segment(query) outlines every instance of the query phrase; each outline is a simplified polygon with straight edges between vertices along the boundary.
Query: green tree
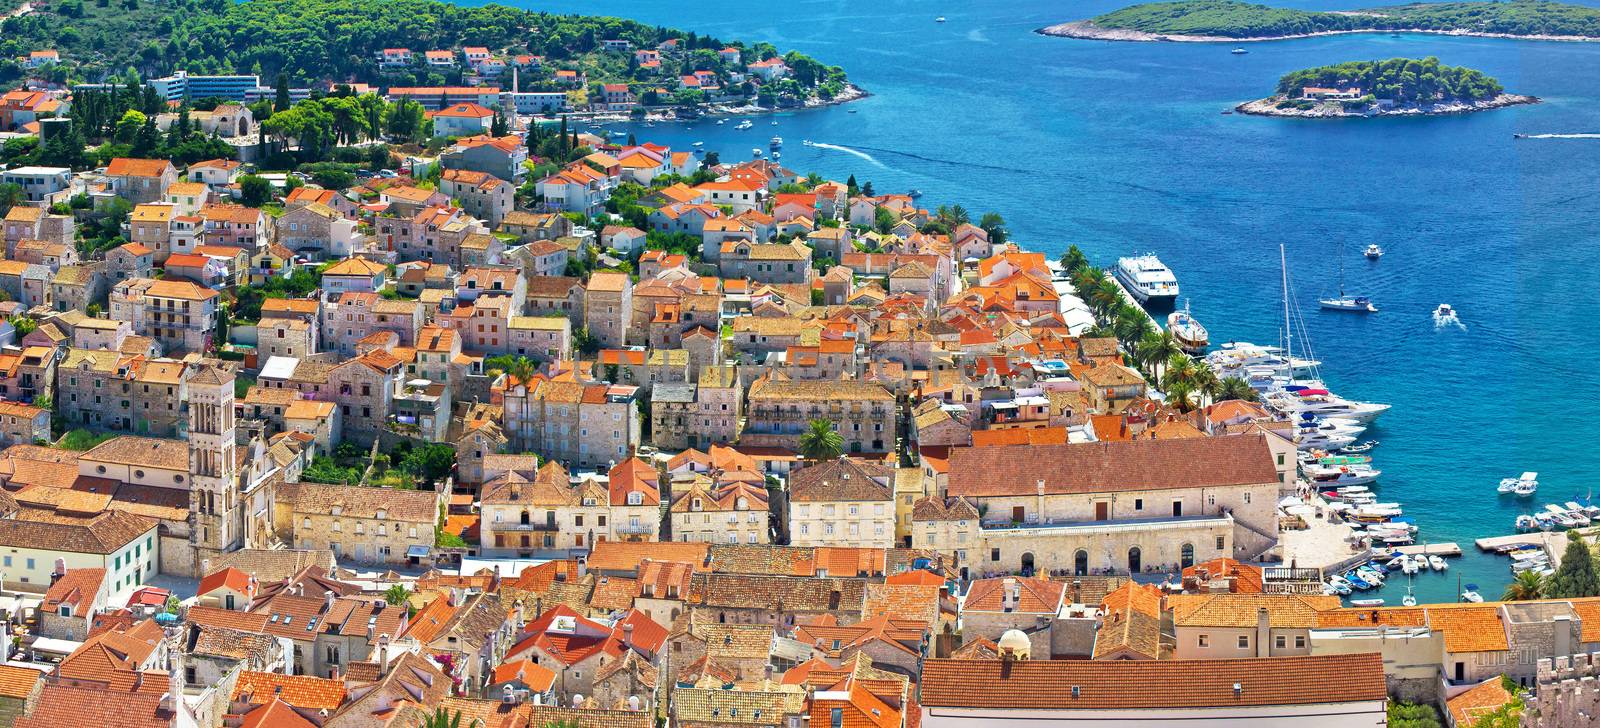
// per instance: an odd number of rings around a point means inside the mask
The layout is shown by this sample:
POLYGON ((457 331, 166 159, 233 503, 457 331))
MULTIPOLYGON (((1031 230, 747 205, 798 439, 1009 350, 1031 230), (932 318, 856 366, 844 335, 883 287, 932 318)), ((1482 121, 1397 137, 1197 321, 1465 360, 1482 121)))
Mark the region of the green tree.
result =
POLYGON ((272 185, 266 178, 255 175, 244 175, 239 178, 241 193, 241 202, 244 206, 260 208, 272 199, 272 185))
POLYGON ((1518 573, 1506 588, 1502 596, 1502 601, 1522 601, 1544 599, 1549 580, 1543 575, 1536 571, 1529 570, 1518 573))
POLYGON ((1556 573, 1551 576, 1547 594, 1548 598, 1561 599, 1600 596, 1600 574, 1596 573, 1592 552, 1589 546, 1576 531, 1567 531, 1568 543, 1556 573))
POLYGON ((819 418, 811 420, 807 430, 800 435, 799 444, 800 453, 805 457, 815 462, 821 462, 839 457, 843 450, 843 439, 831 421, 819 418))
POLYGON ((480 719, 474 718, 468 721, 463 721, 463 715, 458 711, 450 711, 443 707, 437 707, 432 714, 427 715, 416 723, 415 728, 480 728, 484 724, 480 719))
POLYGON ((4 216, 9 210, 25 201, 25 194, 23 188, 19 185, 12 183, 0 184, 0 216, 4 216))
POLYGON ((274 104, 273 108, 274 112, 283 112, 288 110, 292 104, 289 85, 288 75, 285 73, 279 73, 276 78, 274 104))
POLYGON ((1260 394, 1246 380, 1236 377, 1228 377, 1221 380, 1219 390, 1214 396, 1214 401, 1242 400, 1252 402, 1260 401, 1260 394))
POLYGON ((399 468, 431 483, 435 483, 449 475, 455 463, 455 450, 451 445, 440 443, 430 443, 419 447, 412 448, 400 462, 399 468))
POLYGON ((411 591, 403 584, 396 583, 390 586, 384 593, 385 601, 391 605, 399 605, 405 603, 411 594, 411 591))
POLYGON ((1087 258, 1078 246, 1072 244, 1067 251, 1061 258, 1060 263, 1063 271, 1070 275, 1088 266, 1087 258))
POLYGON ((996 246, 1005 245, 1009 234, 1004 219, 998 212, 986 212, 981 216, 978 226, 988 234, 990 243, 996 246))

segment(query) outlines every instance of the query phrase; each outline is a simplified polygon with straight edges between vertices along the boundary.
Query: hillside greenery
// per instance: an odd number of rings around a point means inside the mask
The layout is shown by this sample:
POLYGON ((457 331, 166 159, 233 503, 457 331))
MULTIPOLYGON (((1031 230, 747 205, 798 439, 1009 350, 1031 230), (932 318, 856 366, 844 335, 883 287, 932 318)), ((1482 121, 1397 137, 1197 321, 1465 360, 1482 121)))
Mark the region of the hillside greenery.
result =
POLYGON ((1186 0, 1135 5, 1093 18, 1090 22, 1097 27, 1161 34, 1250 38, 1292 36, 1323 32, 1345 32, 1367 30, 1431 30, 1524 36, 1545 35, 1600 37, 1600 9, 1543 0, 1513 0, 1509 2, 1459 2, 1417 3, 1344 12, 1320 12, 1272 7, 1233 0, 1186 0))
MULTIPOLYGON (((611 17, 551 14, 495 5, 469 7, 431 0, 83 0, 58 0, 29 15, 5 20, 0 31, 0 83, 12 81, 24 74, 14 59, 33 50, 56 48, 65 61, 44 74, 57 81, 100 81, 158 77, 180 69, 196 74, 255 73, 270 86, 281 72, 292 85, 301 86, 321 81, 353 81, 385 86, 460 84, 462 71, 424 66, 422 51, 474 45, 508 53, 543 56, 543 69, 521 73, 523 90, 554 89, 553 72, 561 68, 586 71, 591 82, 652 82, 699 70, 713 71, 725 79, 730 71, 742 71, 719 60, 716 50, 729 46, 742 50, 741 64, 780 55, 778 49, 766 43, 748 44, 611 17), (662 59, 662 68, 654 72, 639 68, 632 53, 602 51, 602 40, 627 39, 638 50, 677 38, 683 51, 662 59), (416 62, 408 68, 378 69, 376 56, 383 48, 413 49, 416 62)), ((784 56, 794 75, 773 87, 771 95, 830 98, 844 88, 844 71, 792 51, 784 56)))
POLYGON ((1464 101, 1468 102, 1492 99, 1503 93, 1503 88, 1497 80, 1474 69, 1443 65, 1434 56, 1421 59, 1394 58, 1386 60, 1349 62, 1295 71, 1281 77, 1276 93, 1291 97, 1299 96, 1304 87, 1338 87, 1359 86, 1372 99, 1388 100, 1400 104, 1464 101))

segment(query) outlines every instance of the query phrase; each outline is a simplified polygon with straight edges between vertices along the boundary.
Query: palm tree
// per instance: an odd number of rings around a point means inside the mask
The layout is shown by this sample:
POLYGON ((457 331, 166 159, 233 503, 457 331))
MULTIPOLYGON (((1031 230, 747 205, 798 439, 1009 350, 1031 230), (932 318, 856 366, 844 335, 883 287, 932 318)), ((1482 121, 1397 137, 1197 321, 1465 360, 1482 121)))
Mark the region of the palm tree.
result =
POLYGON ((1502 601, 1522 601, 1543 599, 1546 595, 1548 580, 1542 575, 1536 571, 1524 571, 1517 574, 1513 581, 1507 586, 1502 596, 1502 601))
POLYGON ((509 365, 507 373, 519 382, 526 383, 530 381, 537 370, 537 366, 532 360, 525 356, 519 356, 509 365))
POLYGON ((1088 262, 1086 257, 1082 251, 1075 245, 1071 245, 1068 250, 1062 257, 1060 261, 1061 266, 1064 271, 1070 274, 1076 274, 1082 269, 1088 267, 1088 262))
POLYGON ((464 724, 462 714, 458 711, 450 711, 442 707, 437 707, 433 713, 424 717, 416 723, 416 728, 480 728, 483 724, 481 720, 475 718, 464 724))
POLYGON ((1221 383, 1215 370, 1207 363, 1203 361, 1197 363, 1193 379, 1196 388, 1203 396, 1202 405, 1215 401, 1221 387, 1221 383))
POLYGON ((1119 339, 1125 347, 1132 347, 1149 333, 1155 331, 1154 326, 1142 310, 1130 305, 1125 304, 1115 311, 1113 327, 1117 333, 1119 339))
POLYGON ((1192 406, 1191 398, 1195 390, 1195 385, 1186 380, 1177 380, 1169 383, 1165 386, 1168 404, 1173 404, 1182 412, 1187 412, 1191 410, 1192 406))
POLYGON ((1101 282, 1107 280, 1107 276, 1103 270, 1085 265, 1072 271, 1072 284, 1078 296, 1086 301, 1101 282))
POLYGON ((837 459, 843 451, 843 438, 837 431, 831 421, 819 418, 811 420, 808 429, 799 437, 799 448, 802 455, 815 462, 837 459))
POLYGON ((1169 390, 1176 385, 1185 385, 1191 393, 1195 388, 1195 376, 1196 368, 1192 360, 1181 354, 1174 354, 1165 363, 1163 374, 1160 380, 1164 388, 1169 390))
POLYGON ((411 592, 402 584, 397 583, 390 586, 384 593, 385 601, 391 605, 399 605, 405 603, 409 597, 411 592))
POLYGON ((1159 378, 1161 372, 1154 370, 1153 367, 1164 364, 1181 354, 1181 346, 1169 331, 1161 331, 1148 333, 1141 341, 1139 346, 1141 358, 1148 367, 1152 367, 1147 373, 1159 378))
POLYGON ((1114 282, 1102 276, 1088 292, 1088 300, 1086 301, 1099 318, 1111 318, 1117 307, 1123 303, 1121 291, 1114 282))
POLYGON ((1242 400, 1252 402, 1260 401, 1260 394, 1243 379, 1238 377, 1229 377, 1222 379, 1214 401, 1242 400))

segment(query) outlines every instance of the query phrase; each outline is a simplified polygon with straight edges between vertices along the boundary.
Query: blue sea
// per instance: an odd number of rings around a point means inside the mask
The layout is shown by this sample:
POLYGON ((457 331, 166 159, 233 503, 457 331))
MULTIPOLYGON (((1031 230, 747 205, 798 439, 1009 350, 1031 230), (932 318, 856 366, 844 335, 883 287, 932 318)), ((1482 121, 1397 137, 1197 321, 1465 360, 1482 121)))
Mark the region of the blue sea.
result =
MULTIPOLYGON (((759 118, 748 132, 709 123, 630 128, 641 138, 684 148, 698 139, 728 159, 744 159, 774 135, 784 136, 783 164, 841 180, 852 174, 881 191, 922 190, 925 205, 960 203, 973 213, 999 211, 1020 243, 1055 255, 1074 243, 1102 266, 1123 255, 1154 250, 1173 268, 1193 309, 1218 341, 1278 342, 1281 326, 1278 245, 1285 244, 1297 296, 1325 380, 1341 395, 1393 404, 1374 429, 1380 500, 1402 502, 1429 542, 1456 541, 1468 552, 1443 575, 1419 575, 1414 584, 1421 601, 1454 601, 1459 578, 1494 599, 1510 578, 1507 560, 1477 553, 1473 538, 1511 533, 1514 516, 1535 504, 1585 498, 1600 487, 1595 450, 1600 434, 1600 381, 1593 293, 1600 284, 1600 139, 1513 139, 1512 134, 1600 132, 1600 44, 1425 36, 1358 35, 1248 44, 1249 55, 1230 55, 1231 45, 1081 41, 1040 36, 1033 29, 1122 7, 1120 0, 947 3, 907 0, 759 2, 642 0, 601 4, 564 0, 528 4, 540 10, 615 14, 728 38, 770 42, 844 67, 873 97, 846 106, 759 118), (1544 103, 1464 116, 1405 119, 1296 120, 1221 114, 1237 103, 1267 95, 1286 71, 1336 62, 1431 55, 1496 76, 1510 92, 1540 96, 1544 103), (1317 312, 1315 298, 1337 288, 1341 242, 1347 290, 1371 296, 1383 311, 1371 316, 1317 312), (1539 495, 1520 505, 1494 491, 1499 479, 1528 470, 1540 472, 1539 495), (1435 328, 1430 312, 1442 301, 1457 307, 1464 327, 1435 328), (1374 241, 1389 251, 1378 263, 1363 260, 1359 250, 1374 241), (802 138, 843 148, 802 147, 802 138)), ((1291 2, 1307 9, 1349 9, 1348 2, 1291 2)), ((1398 577, 1382 596, 1399 602, 1398 577)))

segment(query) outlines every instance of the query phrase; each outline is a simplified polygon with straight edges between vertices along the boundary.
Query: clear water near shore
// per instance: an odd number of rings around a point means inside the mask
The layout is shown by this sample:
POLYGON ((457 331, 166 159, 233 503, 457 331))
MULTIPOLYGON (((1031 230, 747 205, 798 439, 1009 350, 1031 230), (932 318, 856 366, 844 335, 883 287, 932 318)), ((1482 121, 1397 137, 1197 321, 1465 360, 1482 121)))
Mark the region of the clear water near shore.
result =
MULTIPOLYGON (((757 118, 747 132, 709 122, 616 127, 684 149, 699 139, 728 159, 745 159, 774 135, 784 136, 783 164, 842 180, 850 173, 884 191, 922 190, 927 205, 960 203, 973 213, 1000 211, 1022 244, 1055 254, 1076 242, 1098 263, 1153 249, 1173 268, 1214 340, 1277 341, 1280 322, 1277 245, 1285 242, 1325 378, 1342 395, 1394 404, 1374 429, 1380 500, 1402 502, 1428 542, 1455 541, 1468 553, 1443 574, 1418 574, 1415 584, 1419 601, 1454 601, 1458 576, 1492 598, 1509 582, 1508 561, 1475 552, 1473 538, 1510 533, 1515 515, 1600 488, 1593 443, 1600 435, 1600 370, 1589 360, 1600 341, 1591 311, 1600 272, 1600 139, 1512 139, 1512 134, 1584 134, 1600 128, 1600 44, 1363 34, 1252 44, 1248 55, 1231 56, 1227 44, 1093 42, 1041 37, 1033 29, 1122 7, 1113 1, 938 5, 900 0, 868 4, 806 0, 796 3, 644 0, 607 7, 564 0, 529 4, 540 10, 613 13, 729 38, 771 42, 844 67, 873 97, 844 106, 757 118), (1496 76, 1509 91, 1540 96, 1544 103, 1461 117, 1307 120, 1222 115, 1223 109, 1264 95, 1290 70, 1345 61, 1430 55, 1496 76), (1316 313, 1313 299, 1336 286, 1335 249, 1344 240, 1349 292, 1372 296, 1383 312, 1369 316, 1316 313), (1521 503, 1494 493, 1499 478, 1539 470, 1540 494, 1521 503), (1466 328, 1435 329, 1430 312, 1443 301, 1456 307, 1466 328), (1373 241, 1389 251, 1378 263, 1363 260, 1358 252, 1373 241)), ((1406 585, 1401 577, 1379 594, 1397 605, 1406 585)), ((1349 3, 1291 3, 1309 9, 1340 9, 1349 3)))

